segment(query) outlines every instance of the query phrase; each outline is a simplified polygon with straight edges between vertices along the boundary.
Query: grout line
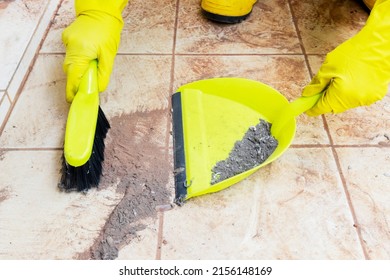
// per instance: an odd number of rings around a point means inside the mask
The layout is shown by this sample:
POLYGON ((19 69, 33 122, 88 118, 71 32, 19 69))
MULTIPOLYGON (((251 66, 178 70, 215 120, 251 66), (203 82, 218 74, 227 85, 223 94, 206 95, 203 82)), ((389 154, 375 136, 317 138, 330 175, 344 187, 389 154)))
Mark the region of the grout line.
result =
MULTIPOLYGON (((336 147, 334 144, 326 118, 323 114, 322 116, 324 128, 328 136, 330 145, 329 146, 331 149, 342 184, 344 192, 347 202, 354 224, 355 229, 357 233, 360 243, 365 259, 369 259, 369 256, 366 250, 361 232, 354 207, 351 198, 347 185, 346 180, 343 173, 336 149, 336 147)), ((308 59, 308 55, 305 49, 300 32, 292 6, 291 1, 293 0, 288 0, 288 3, 292 18, 297 34, 305 60, 311 78, 313 78, 314 74, 312 70, 308 59)))
POLYGON ((41 52, 40 50, 39 55, 66 55, 66 52, 55 52, 57 51, 49 52, 41 52))
MULTIPOLYGON (((172 49, 171 58, 172 58, 171 63, 170 84, 169 89, 171 94, 173 94, 175 62, 176 50, 177 28, 178 24, 179 4, 180 0, 176 0, 176 5, 175 18, 174 29, 172 49)), ((164 211, 168 208, 162 205, 158 211, 159 222, 158 231, 157 245, 156 256, 156 260, 161 260, 161 255, 163 240, 164 211)), ((170 153, 169 152, 171 130, 172 123, 171 120, 171 115, 172 105, 170 101, 168 107, 169 116, 167 119, 167 130, 165 142, 166 151, 166 157, 167 163, 169 160, 168 158, 170 153)), ((171 98, 171 95, 168 97, 171 98)), ((173 169, 172 172, 173 174, 173 169)))
POLYGON ((355 145, 333 145, 334 148, 390 148, 390 144, 357 144, 355 145))
MULTIPOLYGON (((390 149, 390 145, 379 145, 381 144, 374 145, 376 144, 368 145, 358 145, 360 144, 355 145, 351 144, 352 145, 333 145, 333 146, 329 144, 293 144, 288 148, 291 149, 306 149, 327 148, 348 148, 350 149, 369 148, 390 149)), ((4 148, 0 148, 3 151, 58 151, 63 150, 63 147, 38 147, 30 148, 26 147, 16 148, 2 147, 4 148)), ((166 134, 170 135, 170 131, 166 134)), ((168 137, 168 143, 169 141, 169 135, 168 137)), ((169 148, 168 146, 168 150, 169 152, 169 148)), ((170 124, 170 119, 169 122, 170 124)))
MULTIPOLYGON (((60 0, 56 8, 51 16, 51 19, 35 51, 35 53, 32 59, 29 64, 28 68, 17 90, 13 101, 7 113, 3 122, 0 126, 0 136, 1 136, 8 121, 20 96, 35 63, 39 55, 39 52, 44 42, 53 23, 53 21, 64 0, 60 0)), ((38 27, 41 22, 41 18, 30 40, 31 43, 31 41, 38 27)), ((26 53, 28 46, 29 48, 29 43, 24 53, 26 53)), ((19 62, 18 66, 19 68, 20 60, 19 62)), ((43 18, 44 14, 44 12, 42 16, 43 18)), ((12 76, 11 81, 13 78, 12 76)))
POLYGON ((330 132, 329 126, 326 118, 325 115, 322 115, 322 117, 324 128, 327 134, 329 140, 330 146, 334 147, 335 146, 334 143, 332 136, 330 132))
POLYGON ((155 260, 161 260, 161 256, 163 237, 163 231, 164 215, 164 211, 158 211, 158 221, 159 219, 158 228, 157 245, 155 260))
MULTIPOLYGON (((176 53, 175 51, 175 56, 302 56, 302 53, 176 53)), ((170 56, 173 54, 171 53, 142 53, 118 52, 117 55, 126 56, 170 56)), ((38 54, 43 55, 64 55, 67 53, 63 52, 41 52, 38 54)), ((309 55, 313 55, 322 56, 327 54, 307 54, 309 55)), ((176 38, 173 39, 176 40, 176 38)))
MULTIPOLYGON (((338 145, 335 145, 329 128, 327 120, 325 116, 326 115, 322 115, 324 127, 329 139, 332 152, 341 181, 344 192, 350 212, 351 213, 354 224, 355 229, 357 233, 363 254, 365 258, 365 259, 369 259, 369 256, 367 251, 364 245, 364 241, 362 236, 361 231, 354 207, 352 202, 351 197, 344 174, 342 170, 341 164, 336 150, 336 147, 342 147, 338 145)), ((361 149, 362 145, 359 145, 354 147, 360 147, 361 149)), ((366 147, 370 145, 365 145, 366 147)))
POLYGON ((293 144, 289 147, 298 149, 303 148, 350 148, 379 148, 383 149, 390 148, 390 143, 389 145, 377 144, 293 144))
MULTIPOLYGON (((178 20, 179 10, 180 4, 179 6, 180 1, 178 0, 176 0, 176 7, 175 16, 174 29, 173 40, 171 56, 172 56, 171 68, 170 79, 170 89, 169 89, 171 93, 172 94, 174 90, 173 88, 174 84, 174 77, 175 65, 176 59, 175 61, 176 56, 176 52, 177 34, 178 20)), ((171 104, 169 101, 169 109, 171 109, 171 104)))
POLYGON ((38 148, 40 147, 28 148, 23 147, 21 148, 10 148, 4 147, 6 148, 1 148, 0 147, 1 151, 6 151, 8 152, 13 151, 11 152, 18 151, 59 151, 64 149, 61 147, 54 147, 38 148))
MULTIPOLYGON (((346 145, 335 145, 332 137, 330 131, 325 115, 322 115, 325 130, 328 136, 330 142, 330 146, 336 165, 340 179, 341 179, 342 185, 347 202, 352 218, 356 232, 357 233, 363 254, 366 260, 370 259, 369 255, 364 244, 364 240, 361 231, 357 217, 352 201, 350 193, 348 188, 346 179, 343 172, 339 158, 337 153, 336 148, 349 147, 346 145)), ((359 148, 363 147, 362 145, 357 145, 353 147, 359 148)), ((364 145, 365 148, 372 145, 364 145)), ((382 147, 379 144, 375 147, 382 147)))
POLYGON ((172 109, 172 105, 170 101, 171 99, 171 95, 174 91, 173 86, 174 88, 174 84, 175 60, 176 52, 175 54, 176 49, 177 31, 178 22, 179 6, 179 0, 176 0, 175 23, 174 21, 173 39, 171 57, 170 81, 169 90, 170 91, 168 103, 168 108, 167 129, 165 142, 166 154, 166 162, 169 162, 170 148, 169 150, 170 144, 172 127, 172 123, 171 119, 172 119, 171 113, 172 109))
POLYGON ((302 56, 302 53, 177 53, 178 56, 302 56))
POLYGON ((355 229, 357 233, 359 240, 365 259, 368 260, 370 259, 369 255, 364 244, 364 240, 362 236, 361 230, 351 198, 351 196, 348 189, 346 180, 342 171, 341 165, 339 159, 336 149, 333 146, 332 151, 333 155, 335 159, 336 164, 342 183, 345 195, 346 196, 348 205, 351 212, 352 217, 354 224, 355 229))
POLYGON ((301 50, 301 51, 303 55, 311 77, 313 76, 313 73, 310 66, 308 58, 308 55, 304 46, 304 45, 300 32, 297 21, 296 22, 296 17, 292 7, 291 0, 288 0, 288 5, 292 19, 293 24, 298 38, 301 50))
MULTIPOLYGON (((294 56, 301 56, 304 54, 295 52, 291 53, 189 53, 191 52, 185 53, 175 53, 176 56, 294 56)), ((139 53, 121 52, 117 54, 120 55, 143 55, 147 56, 160 55, 165 55, 167 56, 172 54, 168 53, 139 53)), ((42 54, 66 54, 63 52, 53 52, 47 53, 40 53, 42 54)), ((320 54, 308 54, 311 55, 323 56, 327 54, 322 54, 318 53, 320 54)), ((176 40, 176 31, 175 33, 174 40, 176 40)))
MULTIPOLYGON (((7 93, 7 91, 0 91, 3 92, 3 96, 0 96, 0 108, 4 101, 5 102, 7 99, 10 103, 8 104, 12 104, 12 102, 11 102, 9 97, 7 93)), ((9 108, 8 108, 3 120, 0 120, 0 135, 1 137, 1 132, 3 128, 3 125, 4 127, 7 119, 7 117, 9 110, 9 108)))
POLYGON ((289 147, 291 148, 295 148, 297 149, 304 148, 327 148, 331 147, 330 144, 293 144, 289 147))
POLYGON ((1 90, 0 92, 3 92, 4 93, 2 97, 0 97, 0 104, 2 104, 2 103, 7 97, 9 100, 9 97, 7 93, 7 91, 3 91, 1 90))
POLYGON ((172 210, 174 206, 171 204, 162 204, 164 205, 159 205, 156 207, 158 218, 158 230, 156 254, 155 260, 161 260, 162 247, 163 243, 164 233, 164 216, 166 211, 168 211, 172 210))
POLYGON ((11 103, 9 104, 12 104, 12 100, 8 93, 8 91, 5 91, 5 95, 4 100, 7 96, 9 102, 11 103))
MULTIPOLYGON (((8 121, 12 111, 13 111, 14 103, 16 103, 16 97, 13 103, 10 98, 9 96, 7 92, 6 92, 5 96, 7 96, 7 97, 10 102, 10 107, 7 112, 2 123, 0 125, 0 138, 2 134, 8 121)), ((24 78, 22 82, 23 84, 25 83, 24 78)), ((4 98, 3 101, 5 98, 4 96, 4 98)), ((1 101, 0 103, 1 105, 1 101)))
MULTIPOLYGON (((176 53, 175 51, 175 56, 294 56, 302 56, 302 53, 176 53)), ((136 55, 153 56, 157 55, 166 56, 173 55, 169 53, 126 53, 122 52, 117 54, 122 55, 136 55)), ((175 33, 174 40, 176 40, 176 31, 175 33)), ((54 54, 52 53, 47 53, 50 54, 54 54)))
MULTIPOLYGON (((27 45, 22 54, 20 60, 19 60, 14 72, 13 73, 10 79, 6 88, 6 91, 9 87, 10 82, 14 79, 16 73, 21 64, 21 62, 23 58, 26 54, 29 46, 33 40, 33 38, 37 31, 42 21, 42 19, 47 11, 49 7, 50 3, 48 2, 46 5, 46 6, 34 29, 30 38, 28 41, 27 45)), ((27 73, 30 71, 29 69, 27 73)), ((34 61, 34 58, 33 59, 34 61)))

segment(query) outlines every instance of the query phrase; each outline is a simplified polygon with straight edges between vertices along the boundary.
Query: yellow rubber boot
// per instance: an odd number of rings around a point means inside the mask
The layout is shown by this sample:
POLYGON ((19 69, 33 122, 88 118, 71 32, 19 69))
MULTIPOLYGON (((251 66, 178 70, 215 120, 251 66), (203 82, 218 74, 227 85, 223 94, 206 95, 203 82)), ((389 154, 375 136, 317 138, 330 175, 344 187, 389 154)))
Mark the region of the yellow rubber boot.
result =
POLYGON ((253 6, 258 0, 201 0, 201 8, 203 13, 208 19, 219 22, 226 23, 238 23, 244 20, 248 17, 252 10, 253 6))
POLYGON ((377 0, 363 0, 363 1, 367 7, 371 10, 373 7, 376 1, 377 0))

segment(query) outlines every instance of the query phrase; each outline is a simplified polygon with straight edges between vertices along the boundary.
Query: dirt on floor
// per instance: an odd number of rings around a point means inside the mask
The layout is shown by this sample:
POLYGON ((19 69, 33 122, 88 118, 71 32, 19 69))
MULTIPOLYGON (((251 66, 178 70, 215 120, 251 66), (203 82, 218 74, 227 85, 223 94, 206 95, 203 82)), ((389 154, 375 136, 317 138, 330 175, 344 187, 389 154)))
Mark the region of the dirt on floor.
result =
POLYGON ((242 139, 236 142, 227 159, 220 161, 213 167, 211 184, 215 184, 226 179, 251 169, 263 163, 274 151, 278 145, 278 141, 272 136, 270 131, 271 127, 271 124, 261 119, 258 124, 249 128, 242 139))
MULTIPOLYGON (((114 259, 118 257, 118 251, 137 237, 139 231, 145 229, 147 225, 142 222, 149 218, 157 218, 157 206, 171 204, 174 190, 169 188, 169 180, 172 175, 172 166, 166 137, 166 130, 161 128, 168 128, 169 114, 167 110, 158 110, 149 112, 139 112, 132 114, 115 117, 110 120, 111 128, 107 134, 105 154, 105 160, 103 164, 103 174, 99 188, 105 188, 116 186, 116 191, 124 196, 111 213, 99 236, 88 250, 78 255, 78 259, 114 259)), ((270 124, 261 120, 256 126, 250 127, 242 140, 237 142, 227 159, 218 163, 213 170, 214 178, 213 183, 238 174, 254 167, 267 159, 277 146, 277 142, 270 134, 270 124)))
POLYGON ((118 255, 118 250, 137 236, 137 232, 147 227, 143 222, 147 217, 157 218, 156 206, 172 203, 171 192, 168 185, 169 178, 172 174, 169 151, 165 142, 166 135, 165 131, 161 131, 161 127, 167 127, 168 110, 157 110, 149 112, 139 112, 112 118, 110 122, 111 128, 108 133, 106 141, 105 158, 103 165, 103 175, 99 188, 103 188, 116 185, 117 191, 123 194, 123 198, 110 215, 99 237, 91 248, 77 257, 81 259, 115 259, 118 255))

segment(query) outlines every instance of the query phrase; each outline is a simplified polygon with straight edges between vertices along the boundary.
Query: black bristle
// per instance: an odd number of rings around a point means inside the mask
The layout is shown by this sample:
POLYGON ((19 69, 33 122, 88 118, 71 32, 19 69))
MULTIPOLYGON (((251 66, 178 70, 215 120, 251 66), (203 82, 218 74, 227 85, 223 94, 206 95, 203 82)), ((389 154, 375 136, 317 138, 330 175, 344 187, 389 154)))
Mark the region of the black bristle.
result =
POLYGON ((97 122, 93 147, 91 156, 87 162, 84 165, 77 167, 72 166, 67 163, 64 156, 62 158, 62 171, 61 169, 62 176, 59 185, 60 189, 68 192, 73 191, 85 192, 92 187, 97 187, 99 183, 102 172, 102 163, 104 160, 104 151, 105 147, 104 140, 110 127, 109 123, 103 111, 99 106, 97 122))

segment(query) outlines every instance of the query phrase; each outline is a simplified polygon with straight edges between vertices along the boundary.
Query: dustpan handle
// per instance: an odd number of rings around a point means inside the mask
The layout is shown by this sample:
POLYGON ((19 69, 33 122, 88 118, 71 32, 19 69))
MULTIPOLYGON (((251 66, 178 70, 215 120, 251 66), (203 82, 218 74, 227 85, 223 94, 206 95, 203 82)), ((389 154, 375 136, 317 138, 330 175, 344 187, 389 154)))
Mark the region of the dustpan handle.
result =
POLYGON ((322 96, 323 94, 322 92, 312 96, 302 96, 294 100, 290 103, 290 107, 294 116, 297 116, 301 114, 315 106, 315 105, 322 96))

